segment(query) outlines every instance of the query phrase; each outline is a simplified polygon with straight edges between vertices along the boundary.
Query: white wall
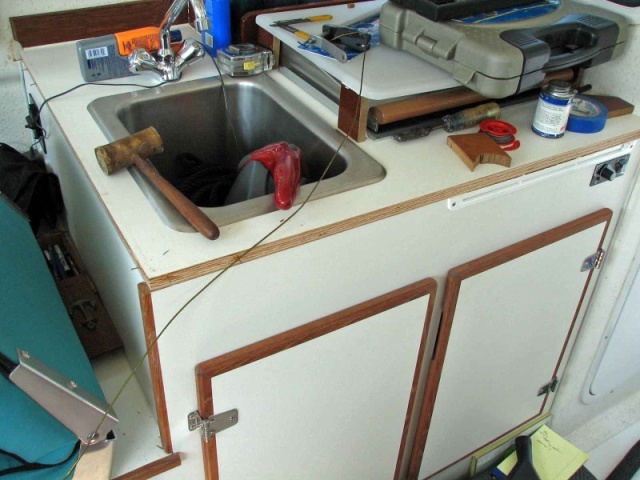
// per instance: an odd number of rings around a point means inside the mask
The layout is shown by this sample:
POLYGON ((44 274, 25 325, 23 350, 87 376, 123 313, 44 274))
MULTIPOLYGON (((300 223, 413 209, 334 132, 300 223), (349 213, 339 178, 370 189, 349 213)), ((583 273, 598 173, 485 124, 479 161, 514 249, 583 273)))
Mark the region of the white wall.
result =
POLYGON ((13 41, 9 21, 10 17, 96 6, 124 2, 129 0, 0 0, 0 96, 2 108, 0 118, 0 142, 6 143, 21 151, 27 150, 31 144, 30 130, 24 128, 26 112, 20 83, 19 64, 20 45, 13 41))
POLYGON ((629 36, 627 44, 622 54, 616 59, 598 67, 586 70, 583 83, 590 83, 594 86, 591 92, 618 96, 637 106, 636 114, 640 114, 640 25, 630 25, 629 30, 629 36))
MULTIPOLYGON (((570 440, 585 450, 590 450, 627 427, 640 421, 640 390, 621 388, 596 398, 585 395, 584 391, 590 378, 589 373, 594 363, 594 356, 611 320, 609 315, 625 279, 626 271, 622 268, 609 268, 598 281, 598 289, 590 305, 557 395, 552 410, 552 427, 562 435, 568 435, 570 440)), ((613 61, 586 71, 584 82, 593 84, 593 89, 587 93, 612 95, 620 97, 636 106, 634 113, 640 116, 640 25, 632 25, 630 29, 628 43, 622 55, 613 61)), ((626 241, 615 242, 608 251, 604 269, 613 264, 627 264, 634 256, 640 233, 639 223, 640 215, 640 186, 636 184, 635 190, 623 219, 628 224, 626 241)))

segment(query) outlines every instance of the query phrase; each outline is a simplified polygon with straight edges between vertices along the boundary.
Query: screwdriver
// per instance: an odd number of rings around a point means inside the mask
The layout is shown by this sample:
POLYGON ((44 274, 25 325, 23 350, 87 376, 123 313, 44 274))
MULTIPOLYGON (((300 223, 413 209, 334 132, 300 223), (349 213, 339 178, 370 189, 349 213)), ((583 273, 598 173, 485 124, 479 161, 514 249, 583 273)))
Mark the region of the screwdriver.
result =
POLYGON ((333 20, 333 16, 328 14, 323 15, 319 15, 302 18, 293 19, 276 21, 269 26, 278 26, 280 27, 284 25, 290 25, 300 23, 313 22, 333 20))
POLYGON ((457 131, 477 125, 483 120, 488 119, 496 119, 500 118, 500 106, 495 102, 490 102, 478 106, 462 110, 452 114, 444 116, 433 125, 413 128, 404 132, 394 135, 395 140, 401 142, 423 137, 428 135, 434 130, 441 128, 448 132, 457 131))
POLYGON ((283 20, 272 23, 270 26, 274 26, 282 28, 293 33, 304 40, 308 40, 310 36, 309 34, 298 29, 291 25, 302 23, 313 22, 325 21, 332 20, 334 16, 326 14, 327 15, 320 15, 302 18, 283 20))

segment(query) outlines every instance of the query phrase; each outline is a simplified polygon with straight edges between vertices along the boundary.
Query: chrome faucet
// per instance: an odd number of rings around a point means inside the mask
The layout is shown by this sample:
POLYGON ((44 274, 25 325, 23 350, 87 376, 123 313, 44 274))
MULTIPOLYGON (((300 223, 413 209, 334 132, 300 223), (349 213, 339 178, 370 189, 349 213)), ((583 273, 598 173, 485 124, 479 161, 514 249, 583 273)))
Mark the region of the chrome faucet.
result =
POLYGON ((209 20, 206 14, 203 0, 174 0, 166 14, 160 26, 160 48, 156 53, 151 53, 142 48, 135 49, 129 56, 129 70, 133 73, 141 73, 145 71, 151 71, 161 76, 162 80, 169 81, 178 80, 181 76, 182 70, 205 55, 206 51, 200 43, 192 39, 186 39, 179 51, 175 54, 171 46, 170 28, 188 3, 190 4, 194 14, 196 30, 200 32, 209 29, 209 20))

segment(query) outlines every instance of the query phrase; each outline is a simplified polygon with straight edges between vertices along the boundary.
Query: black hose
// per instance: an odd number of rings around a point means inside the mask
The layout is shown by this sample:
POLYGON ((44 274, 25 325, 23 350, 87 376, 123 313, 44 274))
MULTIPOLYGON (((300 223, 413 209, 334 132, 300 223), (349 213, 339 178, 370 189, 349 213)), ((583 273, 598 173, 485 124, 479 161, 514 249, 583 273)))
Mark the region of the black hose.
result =
POLYGON ((640 469, 640 440, 627 452, 625 456, 610 474, 607 478, 607 480, 630 480, 640 469))
POLYGON ((0 373, 7 378, 9 378, 9 376, 18 365, 5 355, 0 352, 0 373))

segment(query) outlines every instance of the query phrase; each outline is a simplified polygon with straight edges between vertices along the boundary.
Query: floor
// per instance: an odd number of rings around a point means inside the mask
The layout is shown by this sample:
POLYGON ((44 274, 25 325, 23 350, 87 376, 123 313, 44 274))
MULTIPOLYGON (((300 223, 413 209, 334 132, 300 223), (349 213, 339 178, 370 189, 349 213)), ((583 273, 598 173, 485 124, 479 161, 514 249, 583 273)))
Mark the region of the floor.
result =
MULTIPOLYGON (((603 444, 589 451, 589 459, 586 464, 589 471, 600 480, 606 478, 633 445, 640 440, 640 423, 636 423, 621 432, 603 444)), ((640 480, 640 472, 636 472, 632 480, 640 480)))
MULTIPOLYGON (((115 412, 121 420, 114 430, 117 438, 114 444, 113 462, 111 474, 112 478, 121 475, 144 465, 163 458, 166 454, 160 445, 160 441, 157 424, 154 413, 150 408, 138 383, 134 378, 123 391, 122 395, 114 405, 115 412), (132 405, 136 408, 125 408, 132 405)), ((93 362, 95 372, 108 402, 113 401, 124 383, 128 379, 131 369, 124 355, 120 350, 102 356, 93 362)))

